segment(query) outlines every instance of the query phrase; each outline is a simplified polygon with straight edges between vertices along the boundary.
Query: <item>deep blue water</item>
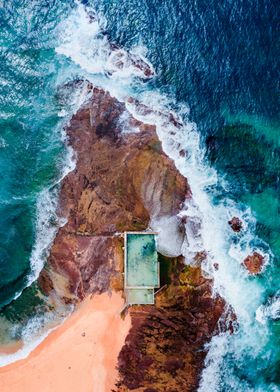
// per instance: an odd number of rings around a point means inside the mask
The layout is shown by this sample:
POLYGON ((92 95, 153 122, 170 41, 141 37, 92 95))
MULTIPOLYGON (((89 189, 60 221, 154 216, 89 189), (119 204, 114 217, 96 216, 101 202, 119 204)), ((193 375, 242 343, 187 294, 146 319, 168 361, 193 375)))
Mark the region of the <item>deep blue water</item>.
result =
POLYGON ((188 102, 191 108, 192 117, 199 126, 201 131, 212 132, 225 122, 225 112, 238 115, 242 113, 258 115, 268 121, 279 120, 279 29, 279 5, 277 1, 230 0, 219 3, 215 1, 194 1, 190 0, 164 1, 145 1, 139 6, 139 1, 95 1, 96 6, 106 15, 109 31, 113 39, 122 45, 130 47, 141 42, 149 48, 149 60, 156 66, 159 77, 157 81, 161 88, 173 93, 179 101, 188 102))
MULTIPOLYGON (((157 77, 146 85, 151 90, 158 90, 169 97, 175 108, 182 104, 190 106, 190 120, 195 122, 201 137, 201 147, 205 146, 208 161, 227 182, 227 197, 250 206, 257 219, 256 234, 267 242, 275 256, 262 276, 254 278, 264 304, 276 295, 279 288, 280 224, 279 173, 280 169, 279 66, 280 59, 279 36, 280 7, 278 1, 242 0, 213 1, 175 0, 146 0, 142 2, 134 0, 82 1, 88 9, 93 6, 107 21, 106 28, 110 40, 127 49, 140 45, 147 47, 146 56, 156 69, 157 77)), ((62 120, 59 112, 64 108, 57 96, 58 88, 64 83, 89 74, 73 56, 67 58, 55 50, 63 40, 63 22, 76 11, 77 4, 73 1, 38 1, 3 0, 0 9, 0 213, 1 218, 0 239, 0 306, 10 303, 16 293, 21 291, 28 283, 32 268, 30 260, 38 235, 38 200, 42 191, 53 188, 61 174, 65 152, 61 138, 62 120)), ((280 387, 279 313, 268 318, 266 330, 251 325, 255 340, 250 341, 242 324, 237 337, 233 337, 224 354, 224 359, 211 376, 218 380, 215 386, 209 378, 208 391, 278 391, 280 387), (252 345, 258 348, 253 352, 252 345)), ((32 300, 33 291, 29 287, 22 296, 3 310, 3 314, 10 320, 19 312, 29 314, 26 310, 32 300)), ((224 189, 213 189, 213 204, 218 203, 225 195, 224 189)), ((79 23, 83 22, 70 17, 70 24, 79 23)), ((46 220, 51 219, 51 212, 46 209, 46 220)), ((46 259, 40 253, 38 263, 46 259)), ((86 25, 81 34, 90 31, 86 25)), ((242 298, 242 292, 235 293, 242 298)))

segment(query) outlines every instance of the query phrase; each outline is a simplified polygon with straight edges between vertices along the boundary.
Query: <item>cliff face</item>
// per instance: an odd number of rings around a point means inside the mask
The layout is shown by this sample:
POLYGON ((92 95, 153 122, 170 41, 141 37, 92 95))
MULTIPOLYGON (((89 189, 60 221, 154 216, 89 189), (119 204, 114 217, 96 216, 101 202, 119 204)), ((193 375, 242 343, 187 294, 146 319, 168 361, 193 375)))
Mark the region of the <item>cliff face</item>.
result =
MULTIPOLYGON (((94 88, 92 98, 72 119, 67 130, 69 142, 76 154, 77 162, 75 170, 67 175, 63 181, 60 196, 60 214, 67 218, 67 224, 59 230, 51 250, 47 267, 42 271, 39 281, 44 292, 50 295, 58 295, 66 301, 77 302, 89 293, 99 293, 111 290, 123 290, 123 238, 120 234, 127 230, 135 231, 148 229, 150 220, 174 217, 177 232, 184 236, 184 225, 176 216, 186 198, 191 198, 191 191, 186 180, 178 171, 173 162, 163 151, 154 126, 137 121, 126 109, 125 104, 119 102, 103 90, 94 88)), ((222 300, 211 296, 211 282, 202 277, 200 268, 185 266, 182 257, 168 258, 160 255, 162 289, 156 296, 156 303, 152 306, 133 306, 130 310, 132 326, 120 355, 118 365, 120 377, 115 391, 175 392, 195 391, 206 353, 203 347, 215 331, 224 307, 222 300)))

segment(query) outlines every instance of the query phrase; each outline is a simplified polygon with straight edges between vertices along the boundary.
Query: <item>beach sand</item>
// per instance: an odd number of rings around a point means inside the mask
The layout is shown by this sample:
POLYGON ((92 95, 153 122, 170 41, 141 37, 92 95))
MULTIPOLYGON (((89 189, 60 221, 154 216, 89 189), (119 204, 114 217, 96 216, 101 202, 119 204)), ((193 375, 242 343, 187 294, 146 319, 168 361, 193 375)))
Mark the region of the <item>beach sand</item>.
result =
POLYGON ((116 368, 118 354, 123 344, 130 327, 130 316, 126 316, 125 320, 121 319, 119 313, 123 306, 123 300, 120 295, 113 293, 111 297, 106 294, 99 295, 92 298, 87 298, 73 314, 60 326, 54 331, 49 334, 46 338, 27 358, 0 368, 0 392, 7 392, 109 392, 113 388, 118 375, 116 368))

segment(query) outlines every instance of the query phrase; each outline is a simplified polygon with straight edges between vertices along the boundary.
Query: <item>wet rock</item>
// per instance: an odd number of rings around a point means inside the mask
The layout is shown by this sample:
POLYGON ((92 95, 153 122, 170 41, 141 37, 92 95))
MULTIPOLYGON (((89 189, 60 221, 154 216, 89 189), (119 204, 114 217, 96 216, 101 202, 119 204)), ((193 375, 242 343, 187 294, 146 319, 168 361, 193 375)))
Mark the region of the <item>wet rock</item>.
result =
POLYGON ((201 252, 197 252, 194 258, 194 262, 195 261, 197 265, 200 265, 205 259, 206 261, 207 255, 206 251, 199 251, 201 252))
POLYGON ((228 223, 231 227, 234 232, 240 232, 243 227, 243 223, 238 217, 234 217, 229 221, 228 222, 228 223))
POLYGON ((247 256, 243 263, 247 269, 250 274, 255 275, 260 273, 261 272, 264 265, 265 260, 264 256, 258 253, 259 252, 255 252, 251 255, 247 256))
POLYGON ((186 155, 187 155, 185 150, 183 149, 182 148, 179 152, 179 155, 182 157, 186 157, 186 155))
POLYGON ((111 75, 118 71, 125 72, 127 69, 130 73, 132 69, 135 75, 143 79, 148 79, 154 76, 155 72, 152 66, 143 58, 139 55, 132 53, 126 51, 118 47, 115 43, 114 45, 110 45, 112 52, 111 50, 106 68, 108 75, 111 75))
POLYGON ((48 273, 44 270, 43 270, 40 275, 38 281, 39 286, 43 292, 44 293, 47 295, 49 295, 53 289, 53 283, 48 273))

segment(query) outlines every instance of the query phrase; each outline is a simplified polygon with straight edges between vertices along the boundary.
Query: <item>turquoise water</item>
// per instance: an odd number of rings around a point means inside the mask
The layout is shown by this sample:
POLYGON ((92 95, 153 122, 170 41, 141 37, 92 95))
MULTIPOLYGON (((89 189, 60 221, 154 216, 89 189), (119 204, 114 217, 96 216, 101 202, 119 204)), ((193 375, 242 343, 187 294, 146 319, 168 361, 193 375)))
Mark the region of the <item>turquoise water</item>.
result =
POLYGON ((61 115, 63 109, 69 108, 69 104, 58 97, 59 86, 69 79, 71 72, 56 55, 55 50, 57 39, 56 29, 62 17, 70 8, 68 2, 50 5, 39 2, 19 1, 4 1, 0 9, 0 151, 0 168, 1 172, 0 205, 1 226, 0 231, 0 307, 4 306, 2 314, 10 320, 28 320, 30 314, 38 301, 33 295, 35 287, 23 295, 15 302, 10 302, 16 297, 36 278, 46 258, 46 252, 58 222, 55 213, 56 196, 58 189, 57 183, 66 169, 67 153, 63 141, 62 127, 65 122, 61 115))
POLYGON ((37 5, 37 13, 30 2, 3 2, 0 12, 1 29, 0 36, 1 53, 0 62, 0 108, 1 145, 0 152, 1 186, 0 200, 1 218, 0 271, 1 278, 0 287, 0 306, 10 302, 16 292, 21 291, 26 284, 28 275, 30 271, 30 257, 35 238, 36 204, 39 193, 53 182, 58 174, 58 168, 56 160, 61 151, 61 144, 59 134, 55 131, 59 120, 53 92, 57 76, 57 71, 53 57, 53 52, 49 44, 49 33, 55 24, 56 12, 37 5), (41 18, 36 16, 42 14, 41 18))
MULTIPOLYGON (((62 141, 62 127, 75 105, 71 100, 73 89, 61 97, 62 84, 85 76, 96 83, 104 85, 117 95, 130 94, 144 98, 147 92, 150 104, 165 105, 181 114, 186 123, 185 146, 196 159, 179 162, 181 171, 188 176, 205 222, 209 222, 210 239, 205 229, 202 236, 205 246, 220 265, 220 269, 215 275, 216 288, 234 308, 239 321, 239 331, 233 336, 222 335, 212 341, 199 391, 280 391, 279 318, 280 314, 279 285, 280 230, 279 223, 279 171, 280 167, 279 106, 279 6, 277 1, 229 0, 222 2, 181 0, 163 1, 109 0, 76 2, 72 1, 3 1, 0 5, 0 122, 1 126, 0 143, 0 208, 2 220, 0 242, 0 306, 6 305, 2 312, 2 334, 11 332, 3 320, 23 323, 38 311, 35 282, 16 301, 11 302, 35 277, 46 258, 48 243, 41 238, 52 238, 57 219, 54 212, 57 188, 65 166, 66 151, 62 141), (106 74, 107 38, 127 49, 133 48, 146 56, 156 69, 157 75, 152 81, 143 83, 131 79, 131 75, 107 79, 106 74), (247 253, 256 248, 270 256, 264 273, 258 277, 248 277, 238 262, 247 253), (245 231, 241 236, 233 235, 223 223, 227 221, 227 214, 239 214, 245 221, 245 231), (103 35, 94 23, 89 23, 86 14, 94 4, 99 13, 100 25, 108 30, 108 37, 103 35), (205 148, 207 166, 200 170, 202 153, 198 148, 205 148), (217 170, 218 180, 214 171, 208 168, 208 163, 217 170), (196 122, 198 134, 191 122, 196 122)), ((196 237, 188 248, 197 249, 199 241, 196 237)), ((175 154, 166 141, 165 148, 175 154)))

